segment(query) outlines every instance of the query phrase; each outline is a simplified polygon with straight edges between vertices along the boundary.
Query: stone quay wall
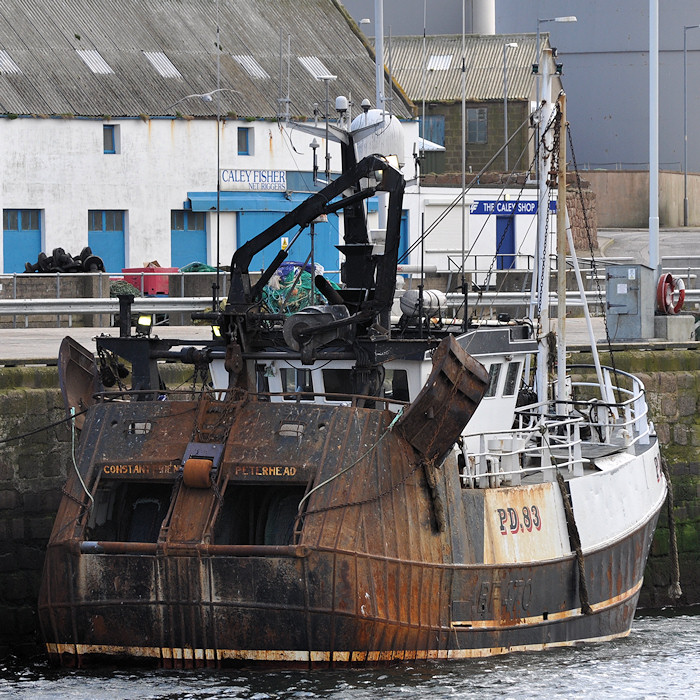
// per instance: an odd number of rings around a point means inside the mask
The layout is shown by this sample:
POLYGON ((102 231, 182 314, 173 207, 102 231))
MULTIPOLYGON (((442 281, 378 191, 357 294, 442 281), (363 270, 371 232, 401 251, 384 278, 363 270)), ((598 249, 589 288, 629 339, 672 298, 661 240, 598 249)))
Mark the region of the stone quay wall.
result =
MULTIPOLYGON (((70 424, 63 422, 65 415, 55 367, 0 367, 0 620, 0 657, 10 653, 26 655, 42 653, 36 608, 45 548, 51 531, 66 476, 73 467, 70 424), (18 440, 11 439, 22 435, 29 436, 18 440)), ((645 383, 650 409, 671 474, 675 499, 675 516, 683 596, 677 604, 684 605, 700 602, 700 412, 700 353, 694 350, 659 349, 615 352, 614 360, 616 368, 638 374, 645 383)), ((659 607, 671 604, 667 591, 670 574, 668 517, 664 506, 653 543, 640 600, 641 607, 659 607)), ((572 362, 588 362, 587 356, 573 353, 572 362)), ((601 362, 610 365, 610 358, 602 355, 601 362)), ((180 373, 186 379, 187 369, 180 373)))

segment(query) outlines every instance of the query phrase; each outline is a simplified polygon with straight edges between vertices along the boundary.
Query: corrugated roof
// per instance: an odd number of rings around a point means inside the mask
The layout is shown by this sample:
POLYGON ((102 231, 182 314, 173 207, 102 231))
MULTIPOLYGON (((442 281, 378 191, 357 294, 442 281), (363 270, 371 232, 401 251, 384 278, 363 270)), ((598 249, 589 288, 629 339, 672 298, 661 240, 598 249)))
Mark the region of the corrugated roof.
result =
MULTIPOLYGON (((216 48, 217 0, 5 0, 1 0, 0 13, 0 113, 26 115, 127 116, 175 114, 166 108, 188 95, 209 93, 217 87, 216 48), (95 64, 85 59, 99 57, 114 73, 95 72, 95 64), (165 78, 150 61, 149 55, 162 70, 172 65, 165 78)), ((337 78, 331 85, 332 96, 344 94, 358 105, 365 96, 373 102, 375 75, 371 47, 361 39, 356 26, 336 0, 221 0, 219 4, 220 52, 220 86, 221 112, 248 117, 274 118, 277 114, 280 85, 280 49, 282 45, 282 90, 286 98, 288 74, 292 116, 312 115, 314 103, 324 104, 325 84, 310 75, 298 58, 313 55, 337 78)), ((217 102, 191 98, 178 105, 178 112, 199 116, 215 116, 217 102)), ((392 104, 396 115, 411 116, 411 104, 400 96, 392 104)))
MULTIPOLYGON (((438 35, 425 38, 425 49, 423 36, 391 37, 391 63, 393 76, 403 88, 409 98, 418 104, 423 100, 451 102, 461 100, 462 94, 462 35, 438 35)), ((517 43, 517 47, 506 48, 508 90, 509 98, 527 100, 534 94, 534 79, 532 73, 532 64, 535 60, 536 33, 528 34, 488 35, 466 35, 464 43, 464 53, 466 68, 466 98, 471 101, 503 99, 503 76, 504 44, 517 43)), ((546 45, 548 33, 541 33, 541 44, 546 45)))

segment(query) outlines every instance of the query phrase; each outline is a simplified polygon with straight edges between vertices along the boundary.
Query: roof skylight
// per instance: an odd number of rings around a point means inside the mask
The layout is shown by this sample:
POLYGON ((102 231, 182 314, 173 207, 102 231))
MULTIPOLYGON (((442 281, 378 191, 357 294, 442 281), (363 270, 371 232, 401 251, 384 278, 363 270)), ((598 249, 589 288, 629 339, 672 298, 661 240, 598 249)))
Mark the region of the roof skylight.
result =
POLYGON ((182 75, 163 52, 149 52, 143 51, 145 56, 162 77, 182 79, 182 75))
POLYGON ((448 55, 431 55, 428 60, 427 66, 427 70, 431 71, 448 70, 451 64, 453 56, 452 53, 448 55))
POLYGON ((77 53, 90 69, 93 73, 103 75, 114 74, 113 70, 100 54, 97 50, 84 50, 76 49, 77 53))
POLYGON ((298 59, 304 67, 314 78, 319 80, 324 78, 333 77, 331 73, 317 56, 308 56, 306 57, 298 57, 298 59))
POLYGON ((258 79, 265 79, 270 77, 268 73, 264 70, 253 56, 249 55, 232 55, 233 59, 252 77, 258 79))
POLYGON ((17 74, 22 73, 17 65, 5 50, 0 50, 0 73, 13 73, 17 74))

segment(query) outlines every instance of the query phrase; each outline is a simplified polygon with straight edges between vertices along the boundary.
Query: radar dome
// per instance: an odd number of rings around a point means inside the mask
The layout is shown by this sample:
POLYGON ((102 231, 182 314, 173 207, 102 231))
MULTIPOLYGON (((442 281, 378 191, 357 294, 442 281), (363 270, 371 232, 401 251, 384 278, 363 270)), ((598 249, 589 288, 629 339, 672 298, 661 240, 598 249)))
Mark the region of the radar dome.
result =
POLYGON ((368 155, 379 154, 383 156, 397 156, 400 165, 404 166, 404 132, 403 127, 397 118, 379 109, 371 109, 353 118, 350 129, 355 145, 357 162, 368 155))

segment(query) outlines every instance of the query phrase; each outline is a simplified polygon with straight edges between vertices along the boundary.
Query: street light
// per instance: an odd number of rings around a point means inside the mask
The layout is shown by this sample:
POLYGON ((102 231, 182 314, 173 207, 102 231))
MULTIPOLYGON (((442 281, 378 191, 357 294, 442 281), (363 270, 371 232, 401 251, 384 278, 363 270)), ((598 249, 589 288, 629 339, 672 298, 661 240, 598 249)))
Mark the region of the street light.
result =
POLYGON ((577 16, 560 16, 558 17, 537 19, 536 48, 535 64, 539 64, 540 54, 540 24, 552 22, 561 23, 568 23, 577 22, 577 16))
POLYGON ((503 44, 503 74, 504 96, 504 128, 505 150, 504 156, 505 158, 505 171, 509 173, 508 141, 508 131, 507 92, 507 48, 517 48, 519 44, 512 42, 503 44))
POLYGON ((688 202, 687 179, 687 30, 700 27, 700 25, 686 25, 684 29, 683 54, 683 83, 684 105, 684 196, 684 226, 688 227, 688 213, 689 207, 688 202))

